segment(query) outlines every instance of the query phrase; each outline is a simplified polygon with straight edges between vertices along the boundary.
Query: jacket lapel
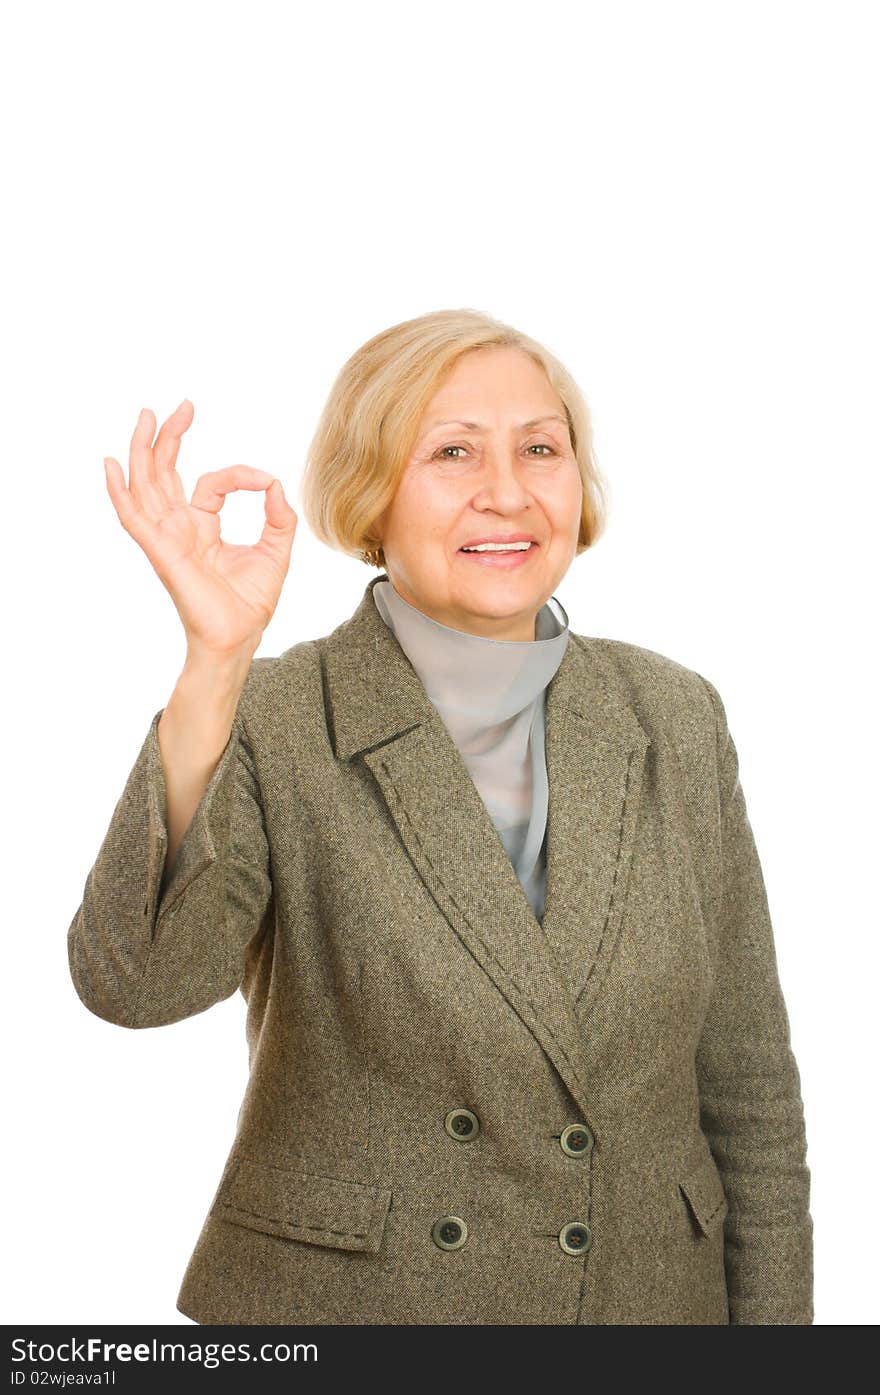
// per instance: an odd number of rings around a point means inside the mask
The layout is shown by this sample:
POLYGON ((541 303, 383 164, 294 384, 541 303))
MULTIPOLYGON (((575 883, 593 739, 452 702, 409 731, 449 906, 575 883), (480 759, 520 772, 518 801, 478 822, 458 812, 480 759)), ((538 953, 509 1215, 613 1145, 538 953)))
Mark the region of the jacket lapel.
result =
POLYGON ((321 643, 337 758, 362 760, 369 768, 413 864, 447 921, 542 1046, 586 1115, 591 1112, 585 1085, 584 1018, 612 958, 623 912, 648 740, 611 669, 586 639, 571 635, 562 662, 546 692, 546 752, 549 786, 546 905, 542 924, 536 918, 467 767, 402 648, 377 611, 371 593, 384 574, 372 579, 355 614, 321 643))
POLYGON ((547 833, 547 880, 543 928, 565 970, 580 1022, 586 1017, 613 958, 625 907, 649 738, 628 701, 621 681, 591 639, 571 634, 565 657, 547 692, 546 756, 549 787, 547 833))

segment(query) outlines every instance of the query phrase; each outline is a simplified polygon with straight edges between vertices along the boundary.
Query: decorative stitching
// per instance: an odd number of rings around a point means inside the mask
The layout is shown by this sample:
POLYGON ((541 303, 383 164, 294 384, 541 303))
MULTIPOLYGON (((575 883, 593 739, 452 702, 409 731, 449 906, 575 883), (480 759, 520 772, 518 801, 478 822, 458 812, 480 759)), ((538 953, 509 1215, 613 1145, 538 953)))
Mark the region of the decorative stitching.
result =
POLYGON ((346 1236, 352 1238, 368 1238, 367 1233, 348 1230, 339 1230, 328 1227, 310 1225, 280 1216, 276 1216, 236 1205, 230 1202, 221 1202, 221 1205, 227 1209, 235 1211, 258 1218, 286 1225, 297 1229, 313 1231, 333 1235, 346 1236))
POLYGON ((705 1223, 709 1224, 723 1207, 727 1198, 723 1198, 709 1214, 704 1217, 705 1223))
MULTIPOLYGON (((680 1185, 696 1215, 701 1228, 705 1230, 710 1226, 712 1222, 728 1203, 726 1192, 722 1194, 715 1207, 710 1212, 704 1212, 699 1181, 694 1182, 692 1176, 683 1181, 680 1185)), ((709 1164, 704 1165, 708 1168, 709 1164)))
POLYGON ((576 998, 576 1003, 580 1002, 601 959, 601 954, 608 927, 612 920, 618 883, 623 835, 630 790, 631 773, 636 752, 635 748, 630 754, 627 767, 625 786, 618 831, 618 843, 611 895, 608 909, 595 955, 585 981, 576 998))
POLYGON ((537 1007, 526 992, 508 973, 485 943, 462 907, 458 904, 439 871, 434 865, 426 849, 398 791, 387 763, 381 760, 382 768, 387 775, 390 785, 423 856, 452 903, 475 937, 489 960, 496 965, 502 977, 513 986, 516 991, 542 1022, 545 1030, 556 1046, 560 1054, 576 1079, 580 1078, 578 1072, 567 1053, 550 1028, 537 1007))

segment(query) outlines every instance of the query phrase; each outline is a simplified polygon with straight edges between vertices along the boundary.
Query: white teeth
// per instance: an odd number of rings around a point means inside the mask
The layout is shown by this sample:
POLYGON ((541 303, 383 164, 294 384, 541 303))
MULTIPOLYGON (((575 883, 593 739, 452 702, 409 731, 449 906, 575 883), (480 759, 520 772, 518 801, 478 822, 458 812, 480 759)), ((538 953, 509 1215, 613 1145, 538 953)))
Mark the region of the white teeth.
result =
POLYGON ((492 543, 486 543, 477 545, 473 547, 465 547, 460 550, 473 552, 478 551, 499 551, 526 550, 532 545, 528 542, 519 542, 514 544, 492 543))

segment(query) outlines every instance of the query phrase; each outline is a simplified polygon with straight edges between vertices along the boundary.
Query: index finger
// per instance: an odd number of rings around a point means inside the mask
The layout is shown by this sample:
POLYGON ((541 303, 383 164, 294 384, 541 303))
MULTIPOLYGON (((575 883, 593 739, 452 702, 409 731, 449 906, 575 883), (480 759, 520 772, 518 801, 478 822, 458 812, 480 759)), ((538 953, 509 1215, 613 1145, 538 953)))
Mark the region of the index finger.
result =
POLYGON ((276 477, 265 471, 239 463, 200 476, 193 491, 190 505, 214 513, 219 513, 228 495, 239 490, 264 491, 276 477))

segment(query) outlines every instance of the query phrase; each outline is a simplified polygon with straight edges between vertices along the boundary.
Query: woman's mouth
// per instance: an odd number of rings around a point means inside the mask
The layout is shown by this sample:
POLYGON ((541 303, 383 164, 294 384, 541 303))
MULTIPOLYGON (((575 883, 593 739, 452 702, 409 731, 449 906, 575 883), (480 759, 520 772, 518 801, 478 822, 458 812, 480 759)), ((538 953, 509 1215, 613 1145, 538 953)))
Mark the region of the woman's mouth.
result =
POLYGON ((525 564, 538 549, 539 545, 532 541, 527 547, 520 544, 505 547, 495 544, 486 546, 480 550, 471 550, 459 549, 458 555, 464 559, 485 566, 504 569, 511 569, 525 564))

